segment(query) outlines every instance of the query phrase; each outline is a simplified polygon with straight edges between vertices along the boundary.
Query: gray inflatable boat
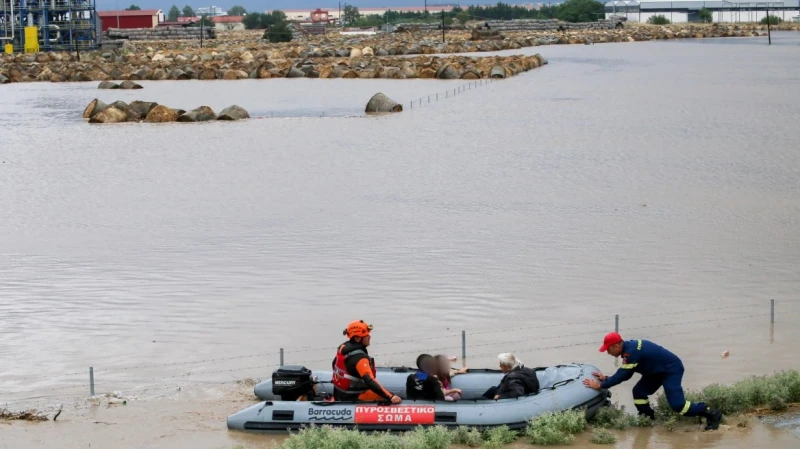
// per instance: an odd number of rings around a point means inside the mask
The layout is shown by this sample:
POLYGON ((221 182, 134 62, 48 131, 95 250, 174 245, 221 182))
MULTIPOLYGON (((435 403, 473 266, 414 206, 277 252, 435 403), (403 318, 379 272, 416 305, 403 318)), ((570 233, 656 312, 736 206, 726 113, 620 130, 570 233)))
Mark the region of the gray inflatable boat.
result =
POLYGON ((286 366, 275 372, 268 388, 262 383, 256 386, 256 395, 266 400, 227 417, 228 429, 268 432, 283 432, 297 430, 311 424, 350 428, 369 431, 407 431, 419 426, 442 425, 448 427, 468 426, 482 429, 505 425, 513 429, 524 429, 530 419, 544 413, 584 407, 589 418, 601 407, 609 404, 610 393, 606 390, 594 390, 582 385, 583 378, 592 378, 592 372, 600 369, 588 364, 571 364, 545 368, 536 368, 540 386, 539 393, 513 399, 488 400, 481 397, 489 387, 498 385, 503 376, 502 372, 495 370, 473 370, 452 378, 452 387, 462 389, 463 398, 456 402, 406 400, 405 387, 406 377, 417 370, 408 368, 379 368, 376 377, 386 389, 405 399, 400 405, 389 405, 385 403, 308 401, 297 401, 298 392, 307 390, 311 384, 317 384, 317 394, 333 393, 329 371, 311 371, 299 366, 286 366))

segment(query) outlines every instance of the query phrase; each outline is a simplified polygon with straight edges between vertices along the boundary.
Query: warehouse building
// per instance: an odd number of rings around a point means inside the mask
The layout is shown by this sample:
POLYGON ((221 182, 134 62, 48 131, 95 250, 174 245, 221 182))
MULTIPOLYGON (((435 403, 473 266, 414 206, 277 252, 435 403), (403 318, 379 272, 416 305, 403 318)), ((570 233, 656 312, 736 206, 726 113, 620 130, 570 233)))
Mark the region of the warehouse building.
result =
POLYGON ((605 3, 605 13, 606 19, 613 15, 627 17, 628 21, 645 23, 651 16, 662 15, 674 23, 700 22, 699 11, 704 8, 712 11, 713 22, 726 23, 747 23, 758 22, 765 18, 769 9, 769 15, 780 17, 783 21, 793 21, 800 13, 800 0, 788 0, 773 2, 725 1, 727 0, 711 1, 683 0, 664 1, 636 0, 618 0, 605 3))

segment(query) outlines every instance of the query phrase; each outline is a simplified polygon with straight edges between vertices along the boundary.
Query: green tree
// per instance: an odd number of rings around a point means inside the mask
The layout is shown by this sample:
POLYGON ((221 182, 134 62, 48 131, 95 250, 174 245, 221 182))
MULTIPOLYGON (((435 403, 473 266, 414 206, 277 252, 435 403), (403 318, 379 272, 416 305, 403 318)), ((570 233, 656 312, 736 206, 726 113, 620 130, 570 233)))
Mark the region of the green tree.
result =
POLYGON ((671 23, 671 21, 663 15, 658 14, 660 15, 654 15, 648 18, 647 23, 651 24, 660 25, 666 25, 671 23))
POLYGON ((187 5, 183 8, 182 12, 184 17, 193 17, 196 15, 195 14, 192 8, 188 5, 187 5))
POLYGON ((167 21, 171 22, 175 22, 177 21, 179 16, 180 16, 180 11, 176 5, 172 5, 172 6, 168 12, 167 19, 167 21))
POLYGON ((271 42, 275 43, 280 42, 288 42, 292 40, 292 33, 288 25, 288 22, 284 20, 284 21, 279 22, 271 25, 264 34, 262 38, 267 39, 271 42))
POLYGON ((456 18, 462 25, 466 23, 470 18, 470 16, 468 12, 463 10, 457 14, 456 18))
POLYGON ((766 25, 769 22, 770 25, 776 25, 782 22, 782 20, 779 16, 770 15, 767 17, 762 18, 760 22, 762 25, 766 25))
POLYGON ((204 14, 197 23, 199 25, 205 26, 214 27, 214 24, 212 20, 209 16, 204 14))
POLYGON ((356 22, 361 16, 360 12, 359 12, 358 8, 351 5, 346 5, 343 11, 343 22, 347 24, 352 24, 356 22))
POLYGON ((709 23, 713 22, 713 16, 712 12, 708 9, 704 7, 700 9, 699 14, 700 21, 705 23, 709 23))
POLYGON ((132 5, 125 9, 126 10, 132 11, 135 10, 141 10, 141 9, 138 5, 132 4, 132 5))
POLYGON ((228 15, 231 16, 243 16, 247 13, 246 9, 242 6, 238 5, 235 5, 228 10, 228 15))
POLYGON ((603 17, 605 13, 605 9, 604 4, 594 0, 568 0, 560 5, 556 12, 556 18, 568 22, 591 22, 596 21, 598 17, 603 17))

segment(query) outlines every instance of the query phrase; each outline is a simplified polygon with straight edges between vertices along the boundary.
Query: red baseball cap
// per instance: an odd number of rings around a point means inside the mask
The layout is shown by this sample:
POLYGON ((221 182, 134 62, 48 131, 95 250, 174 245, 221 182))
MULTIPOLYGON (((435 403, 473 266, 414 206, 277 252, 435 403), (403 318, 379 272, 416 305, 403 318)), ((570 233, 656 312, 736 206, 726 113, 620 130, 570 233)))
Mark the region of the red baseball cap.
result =
POLYGON ((604 338, 603 345, 600 347, 599 352, 606 352, 609 347, 610 346, 623 341, 621 335, 616 332, 612 332, 607 334, 604 338))

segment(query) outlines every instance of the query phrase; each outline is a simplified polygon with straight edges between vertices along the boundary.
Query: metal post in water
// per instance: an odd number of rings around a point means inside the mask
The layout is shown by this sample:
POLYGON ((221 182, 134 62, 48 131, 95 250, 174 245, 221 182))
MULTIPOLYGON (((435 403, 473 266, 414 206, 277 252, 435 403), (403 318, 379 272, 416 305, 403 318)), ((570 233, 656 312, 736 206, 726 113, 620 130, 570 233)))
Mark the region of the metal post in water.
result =
POLYGON ((771 28, 770 24, 769 11, 768 7, 769 3, 766 3, 766 17, 768 28, 768 45, 771 45, 771 28))
POLYGON ((284 348, 280 348, 280 365, 281 367, 284 366, 284 348))
POLYGON ((770 312, 771 320, 771 324, 774 324, 775 322, 775 300, 773 299, 771 299, 770 303, 770 307, 771 311, 770 312))
POLYGON ((95 393, 94 376, 93 367, 89 367, 90 387, 90 396, 94 397, 95 393))
POLYGON ((619 316, 617 313, 615 316, 615 332, 619 333, 619 316))
POLYGON ((466 333, 463 329, 461 334, 462 340, 462 366, 465 367, 466 365, 466 333))

